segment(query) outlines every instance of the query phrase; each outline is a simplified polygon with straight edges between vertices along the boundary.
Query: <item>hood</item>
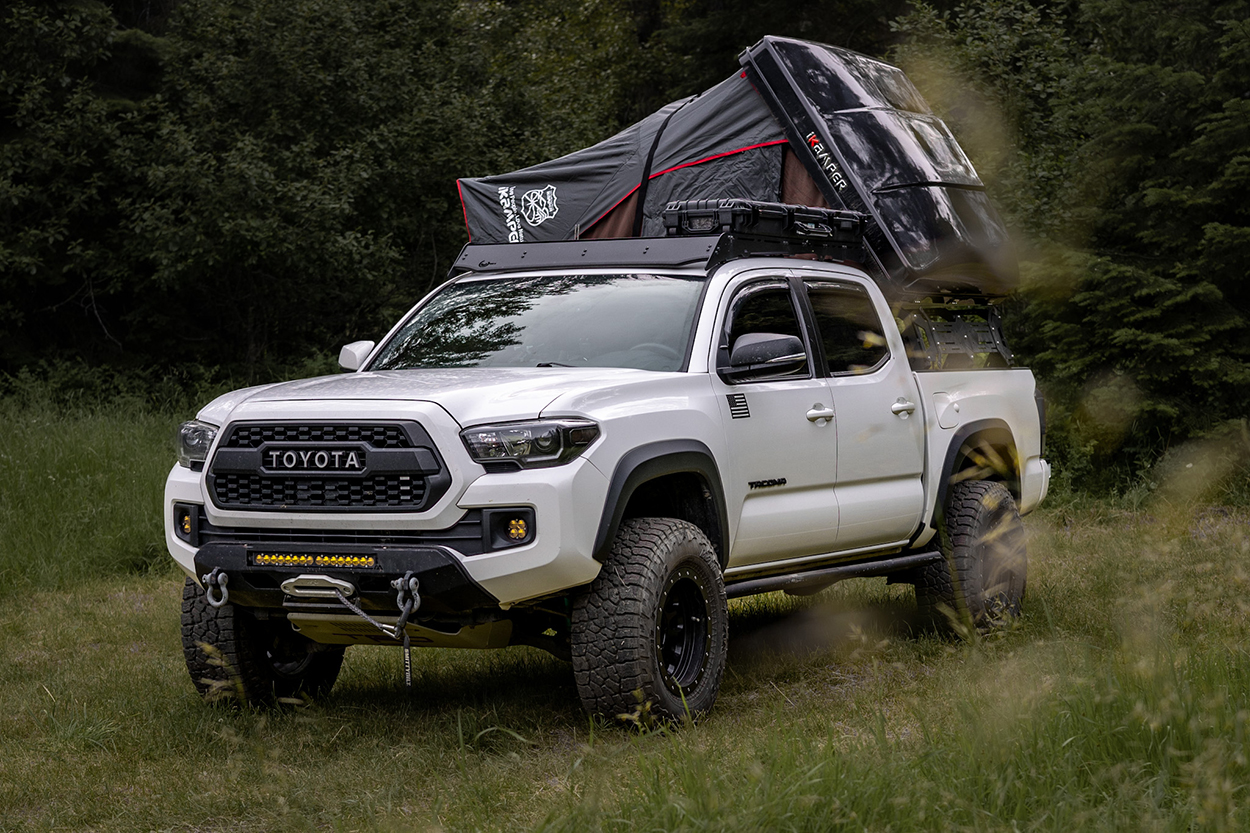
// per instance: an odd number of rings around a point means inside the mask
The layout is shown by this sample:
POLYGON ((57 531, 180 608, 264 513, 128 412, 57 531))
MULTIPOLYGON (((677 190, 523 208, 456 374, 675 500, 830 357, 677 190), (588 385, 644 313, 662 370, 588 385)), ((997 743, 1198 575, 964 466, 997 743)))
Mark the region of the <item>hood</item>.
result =
POLYGON ((236 407, 244 403, 320 400, 385 400, 430 402, 442 407, 462 426, 498 421, 536 418, 555 398, 569 394, 581 394, 645 378, 655 378, 655 372, 616 368, 451 368, 349 373, 288 382, 228 394, 201 411, 201 417, 221 425, 236 407))
POLYGON ((275 386, 277 383, 240 389, 222 395, 211 401, 197 412, 197 418, 217 426, 224 425, 229 418, 234 409, 260 392, 275 386))

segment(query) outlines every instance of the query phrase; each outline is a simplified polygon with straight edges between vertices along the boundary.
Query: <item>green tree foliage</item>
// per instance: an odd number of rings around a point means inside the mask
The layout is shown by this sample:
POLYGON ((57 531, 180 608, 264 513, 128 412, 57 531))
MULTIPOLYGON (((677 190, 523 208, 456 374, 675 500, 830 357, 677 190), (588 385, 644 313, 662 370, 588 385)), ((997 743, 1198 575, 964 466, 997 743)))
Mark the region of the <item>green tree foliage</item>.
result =
POLYGON ((463 234, 454 178, 492 163, 495 112, 485 95, 482 58, 449 25, 455 9, 448 2, 345 4, 320 0, 237 2, 189 0, 179 7, 172 22, 164 105, 152 124, 158 140, 126 148, 144 185, 141 196, 126 203, 148 292, 132 312, 152 329, 145 353, 173 343, 181 354, 224 365, 242 360, 250 371, 292 359, 356 336, 376 335, 387 319, 426 290, 444 271, 463 234))
POLYGON ((1243 188, 1250 158, 1250 123, 1245 99, 1250 86, 1250 25, 1245 2, 1137 2, 1092 0, 1070 3, 987 0, 959 5, 946 12, 923 5, 898 24, 909 39, 899 58, 925 68, 945 63, 948 73, 935 73, 934 95, 954 123, 970 122, 974 135, 986 100, 1001 107, 1007 118, 1006 145, 974 153, 998 200, 1024 232, 1026 292, 1010 320, 1014 344, 1042 379, 1050 395, 1063 454, 1076 461, 1087 451, 1094 454, 1085 474, 1112 479, 1145 464, 1178 440, 1213 430, 1250 412, 1250 298, 1245 282, 1249 228, 1243 188))
POLYGON ((145 90, 129 88, 125 68, 151 52, 141 33, 128 36, 118 32, 108 8, 97 2, 11 2, 0 15, 0 179, 0 362, 10 367, 33 356, 52 342, 74 350, 96 342, 117 342, 107 323, 109 295, 128 265, 117 256, 122 223, 115 197, 125 187, 126 175, 113 164, 112 153, 129 129, 130 118, 145 90))
POLYGON ((475 24, 470 34, 490 60, 488 82, 501 109, 503 136, 512 148, 509 169, 540 162, 597 142, 676 99, 695 94, 725 79, 738 68, 737 54, 767 34, 802 37, 878 54, 885 49, 889 19, 904 7, 904 0, 770 0, 577 0, 485 0, 464 5, 461 13, 475 24))
POLYGON ((640 119, 667 101, 701 91, 729 77, 738 67, 737 55, 765 35, 795 37, 849 48, 871 55, 882 55, 890 43, 889 22, 907 6, 905 0, 700 0, 629 0, 626 7, 631 13, 639 49, 630 70, 636 80, 625 103, 630 121, 640 119))
POLYGON ((482 19, 454 2, 346 4, 263 0, 188 1, 152 14, 153 4, 118 4, 118 12, 165 35, 124 28, 101 2, 60 3, 12 3, 5 12, 0 189, 0 368, 10 372, 40 360, 75 358, 133 366, 217 365, 256 378, 354 336, 376 336, 397 313, 440 279, 465 238, 454 178, 508 168, 511 150, 500 119, 504 98, 490 76, 489 42, 473 31, 482 19))
POLYGON ((465 5, 461 12, 470 24, 465 35, 478 45, 487 62, 483 69, 490 96, 498 108, 500 121, 495 140, 509 151, 507 160, 491 160, 500 167, 459 173, 464 176, 497 173, 556 158, 606 138, 631 122, 622 101, 635 86, 629 73, 640 51, 629 16, 620 0, 583 0, 574 3, 557 0, 486 0, 465 5))

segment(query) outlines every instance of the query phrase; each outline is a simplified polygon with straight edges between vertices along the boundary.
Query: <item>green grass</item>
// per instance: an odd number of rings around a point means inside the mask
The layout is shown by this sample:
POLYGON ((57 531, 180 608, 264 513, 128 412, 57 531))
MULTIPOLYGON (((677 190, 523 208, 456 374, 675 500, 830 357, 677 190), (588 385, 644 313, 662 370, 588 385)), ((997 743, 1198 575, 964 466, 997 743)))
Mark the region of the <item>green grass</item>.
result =
POLYGON ((63 588, 164 565, 169 561, 164 545, 161 510, 164 477, 174 461, 173 437, 179 418, 155 413, 137 405, 63 411, 49 404, 22 407, 0 398, 0 600, 41 588, 63 588))
POLYGON ((1145 500, 1131 510, 1107 501, 1062 500, 1030 518, 1030 577, 1025 615, 1016 629, 968 644, 911 634, 911 589, 874 580, 846 582, 808 601, 773 595, 734 604, 728 672, 714 713, 697 726, 647 732, 593 723, 580 711, 568 666, 531 648, 486 652, 418 650, 416 696, 403 693, 397 649, 352 648, 332 696, 308 706, 249 713, 203 704, 195 695, 182 660, 177 627, 181 579, 151 552, 162 545, 157 511, 174 418, 107 412, 88 417, 7 414, 0 436, 3 469, 0 622, 0 830, 916 830, 1234 830, 1250 828, 1247 732, 1250 719, 1250 517, 1242 511, 1145 500), (50 436, 94 439, 92 454, 30 441, 50 436), (63 523, 66 501, 90 502, 91 525, 63 523))

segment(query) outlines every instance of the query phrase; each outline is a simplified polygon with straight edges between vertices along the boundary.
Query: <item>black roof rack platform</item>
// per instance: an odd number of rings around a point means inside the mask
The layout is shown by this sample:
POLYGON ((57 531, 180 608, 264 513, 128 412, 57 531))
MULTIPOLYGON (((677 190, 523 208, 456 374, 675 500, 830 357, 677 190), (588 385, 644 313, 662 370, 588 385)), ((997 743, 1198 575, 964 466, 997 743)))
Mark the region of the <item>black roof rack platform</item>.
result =
POLYGON ((532 269, 642 267, 712 269, 728 261, 750 257, 797 256, 857 264, 863 260, 864 216, 853 212, 739 199, 674 201, 667 206, 663 216, 670 236, 659 238, 628 238, 530 243, 466 244, 452 269, 452 276, 469 272, 486 273, 532 269))
POLYGON ((457 275, 467 272, 488 273, 533 269, 574 268, 610 269, 615 267, 706 268, 720 241, 720 235, 701 237, 671 238, 631 238, 585 241, 557 241, 533 243, 467 244, 453 265, 451 273, 457 275))
POLYGON ((547 242, 531 244, 467 244, 452 268, 450 276, 455 277, 470 273, 486 274, 525 270, 552 269, 610 269, 614 268, 697 269, 708 271, 730 261, 754 257, 804 257, 859 266, 856 256, 863 248, 821 241, 802 241, 728 233, 714 235, 661 238, 547 242))

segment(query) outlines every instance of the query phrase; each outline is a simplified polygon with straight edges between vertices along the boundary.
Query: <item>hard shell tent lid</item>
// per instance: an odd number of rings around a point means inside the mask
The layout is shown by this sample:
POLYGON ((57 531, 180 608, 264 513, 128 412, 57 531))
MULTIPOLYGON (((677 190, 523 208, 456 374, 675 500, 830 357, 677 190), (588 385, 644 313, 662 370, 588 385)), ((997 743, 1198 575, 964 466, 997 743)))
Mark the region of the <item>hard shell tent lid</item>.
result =
POLYGON ((468 229, 473 243, 527 242, 612 237, 663 236, 662 209, 672 200, 738 198, 856 210, 868 215, 865 267, 889 288, 924 293, 943 292, 1005 294, 1017 284, 1017 265, 1005 228, 976 173, 945 124, 935 116, 900 69, 844 49, 785 38, 767 37, 741 54, 742 71, 704 93, 671 104, 606 141, 561 158, 507 174, 458 181, 468 229))

